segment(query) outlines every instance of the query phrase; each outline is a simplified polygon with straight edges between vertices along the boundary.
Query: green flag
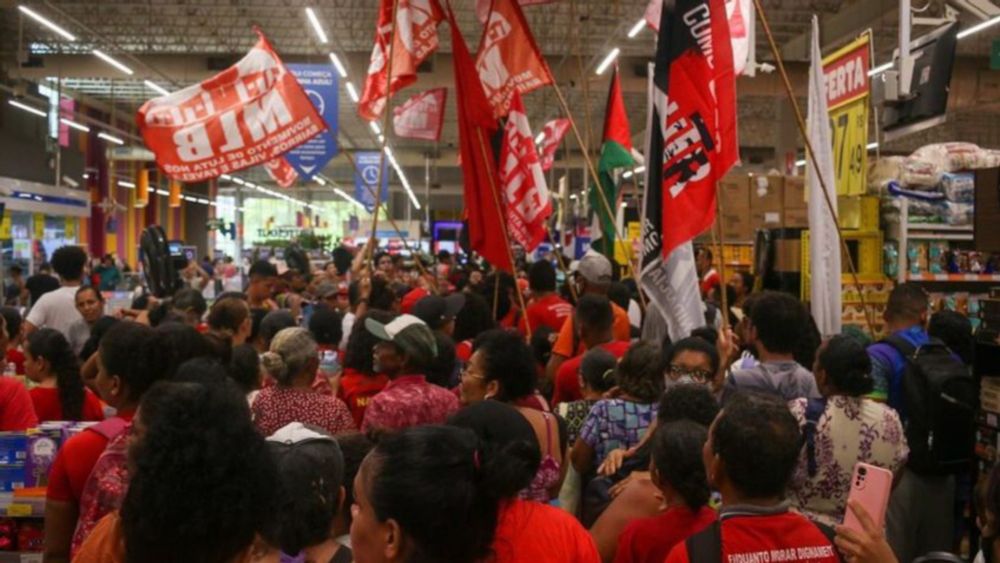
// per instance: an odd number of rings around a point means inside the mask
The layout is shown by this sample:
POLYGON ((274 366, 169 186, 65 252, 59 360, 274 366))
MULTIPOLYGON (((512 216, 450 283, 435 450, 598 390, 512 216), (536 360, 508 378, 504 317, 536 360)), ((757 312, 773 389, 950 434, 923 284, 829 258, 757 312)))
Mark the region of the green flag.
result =
POLYGON ((614 177, 614 169, 630 167, 636 165, 631 153, 633 149, 629 124, 624 104, 616 65, 612 76, 606 111, 601 152, 598 167, 600 186, 591 186, 589 193, 589 202, 595 218, 592 229, 591 247, 607 256, 610 260, 614 261, 616 234, 616 223, 617 187, 614 177), (601 193, 605 196, 602 202, 601 193))

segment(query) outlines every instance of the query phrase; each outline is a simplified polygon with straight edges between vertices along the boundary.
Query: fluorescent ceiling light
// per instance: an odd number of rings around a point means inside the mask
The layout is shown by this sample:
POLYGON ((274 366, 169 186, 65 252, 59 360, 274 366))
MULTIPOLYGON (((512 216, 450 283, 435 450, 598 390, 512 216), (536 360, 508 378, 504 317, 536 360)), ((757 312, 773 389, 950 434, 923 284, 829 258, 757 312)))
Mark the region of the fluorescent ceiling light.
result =
POLYGON ((619 47, 615 47, 606 56, 598 66, 596 70, 596 75, 601 75, 619 55, 620 51, 619 47))
POLYGON ((370 121, 369 125, 372 131, 377 135, 381 135, 381 129, 379 125, 376 121, 370 121))
POLYGON ((91 52, 96 56, 112 66, 113 66, 122 72, 128 75, 132 75, 135 73, 132 69, 98 49, 95 49, 91 52))
POLYGON ((534 140, 535 144, 539 144, 544 140, 545 136, 545 132, 544 131, 540 132, 536 136, 534 140))
POLYGON ((326 185, 326 181, 322 178, 316 175, 313 179, 315 182, 321 186, 325 186, 326 185))
POLYGON ((634 174, 634 172, 630 170, 628 171, 627 171, 622 174, 622 178, 626 179, 631 178, 634 174))
POLYGON ((232 176, 231 176, 227 174, 223 174, 219 176, 221 177, 220 178, 225 181, 229 181, 233 180, 232 176))
POLYGON ((43 111, 29 105, 20 102, 16 100, 9 100, 9 104, 20 109, 41 117, 46 117, 46 113, 43 111))
POLYGON ((66 118, 60 118, 60 122, 74 129, 78 130, 82 132, 88 133, 90 132, 90 128, 86 126, 73 121, 66 118))
POLYGON ((202 198, 196 198, 195 201, 200 204, 207 205, 211 202, 210 201, 206 199, 202 198))
POLYGON ((806 164, 806 160, 804 159, 800 159, 795 162, 795 166, 798 167, 804 167, 806 164))
POLYGON ((965 30, 960 31, 957 35, 957 39, 962 39, 971 35, 1000 23, 1000 16, 997 16, 987 20, 965 30))
POLYGON ((331 52, 329 55, 332 63, 341 77, 343 78, 347 78, 347 73, 346 69, 343 65, 336 53, 331 52))
POLYGON ((170 195, 169 191, 158 189, 156 189, 155 192, 158 195, 167 197, 170 195))
POLYGON ((877 142, 873 142, 866 145, 866 149, 869 150, 873 150, 879 147, 879 143, 877 142))
POLYGON ((628 204, 626 203, 628 202, 621 202, 620 207, 622 208, 626 208, 628 204))
POLYGON ((357 91, 352 83, 348 81, 344 84, 349 96, 356 104, 359 100, 359 96, 357 91))
POLYGON ((102 139, 118 145, 123 145, 125 144, 124 140, 113 136, 104 132, 100 132, 97 136, 102 139))
POLYGON ((130 189, 134 189, 136 186, 134 183, 126 181, 121 181, 121 180, 117 182, 118 186, 130 189))
POLYGON ((893 67, 893 63, 889 62, 891 63, 886 63, 878 66, 869 70, 868 76, 871 77, 878 75, 888 70, 893 67))
POLYGON ((69 41, 75 41, 76 37, 66 30, 53 22, 23 5, 19 5, 19 10, 41 24, 53 31, 54 31, 69 41))
POLYGON ((633 38, 637 36, 642 30, 645 26, 646 22, 644 18, 642 18, 635 23, 628 33, 628 38, 633 38))
POLYGON ((237 177, 232 177, 231 179, 233 183, 234 183, 240 186, 245 186, 246 182, 243 180, 237 177))
POLYGON ((314 11, 311 7, 306 7, 305 10, 308 18, 321 44, 326 44, 328 40, 327 36, 321 25, 319 20, 314 11))
POLYGON ((364 207, 359 201, 348 194, 339 188, 334 188, 333 191, 341 197, 347 201, 359 207, 364 207))
POLYGON ((164 88, 148 79, 143 81, 146 87, 161 95, 168 95, 170 92, 164 88))

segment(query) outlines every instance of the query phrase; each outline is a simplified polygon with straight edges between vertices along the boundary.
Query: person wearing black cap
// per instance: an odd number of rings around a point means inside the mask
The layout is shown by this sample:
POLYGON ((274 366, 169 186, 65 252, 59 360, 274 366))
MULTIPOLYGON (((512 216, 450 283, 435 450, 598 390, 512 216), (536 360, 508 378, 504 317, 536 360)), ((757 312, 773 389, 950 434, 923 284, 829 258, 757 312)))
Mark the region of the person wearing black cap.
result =
POLYGON ((401 315, 392 321, 384 324, 370 317, 365 319, 365 329, 381 340, 374 348, 375 371, 386 374, 390 379, 389 384, 371 399, 366 409, 361 429, 365 432, 375 429, 382 430, 396 430, 417 425, 442 423, 459 408, 458 398, 451 392, 427 382, 425 374, 437 355, 436 340, 432 331, 423 321, 412 315, 401 315))
POLYGON ((455 325, 455 319, 466 303, 465 295, 461 293, 457 293, 444 297, 437 295, 428 295, 419 300, 412 308, 412 315, 420 319, 430 328, 435 331, 439 331, 449 336, 453 336, 455 325))

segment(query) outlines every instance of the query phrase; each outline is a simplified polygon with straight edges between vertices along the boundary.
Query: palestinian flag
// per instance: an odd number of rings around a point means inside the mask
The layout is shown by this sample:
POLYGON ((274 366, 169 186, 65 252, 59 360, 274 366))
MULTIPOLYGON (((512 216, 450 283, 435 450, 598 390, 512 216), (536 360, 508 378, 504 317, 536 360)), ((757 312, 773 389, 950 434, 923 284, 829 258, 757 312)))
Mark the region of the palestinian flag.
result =
POLYGON ((618 192, 614 174, 615 169, 635 167, 636 162, 633 156, 634 149, 631 140, 630 128, 620 85, 617 64, 612 75, 606 109, 605 120, 602 137, 603 141, 598 168, 600 183, 599 187, 592 186, 589 195, 589 203, 594 215, 591 247, 614 261, 616 233, 616 221, 618 192), (598 189, 603 192, 608 205, 602 201, 598 189))

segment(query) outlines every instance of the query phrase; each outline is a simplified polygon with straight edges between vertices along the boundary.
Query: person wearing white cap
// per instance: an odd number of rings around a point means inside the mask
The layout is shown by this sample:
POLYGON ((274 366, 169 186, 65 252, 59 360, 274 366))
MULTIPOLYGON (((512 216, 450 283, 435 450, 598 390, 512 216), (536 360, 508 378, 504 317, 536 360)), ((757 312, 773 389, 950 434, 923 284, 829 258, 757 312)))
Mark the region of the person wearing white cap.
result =
POLYGON ((375 372, 386 374, 390 380, 387 386, 372 398, 367 406, 361 428, 364 433, 370 430, 396 430, 412 426, 427 424, 441 424, 460 407, 458 399, 452 392, 428 382, 424 374, 437 355, 437 344, 433 332, 422 320, 412 315, 401 315, 392 321, 384 324, 372 318, 365 318, 365 329, 380 339, 374 350, 375 372))
MULTIPOLYGON (((575 284, 578 296, 589 294, 606 296, 613 280, 612 265, 606 257, 593 251, 588 251, 579 261, 571 282, 575 284)), ((549 362, 546 368, 546 379, 552 381, 563 362, 584 352, 581 341, 576 333, 574 315, 571 315, 564 323, 554 344, 549 362)), ((612 303, 612 307, 614 315, 613 334, 615 340, 628 341, 631 335, 631 327, 627 312, 620 307, 612 303)))

